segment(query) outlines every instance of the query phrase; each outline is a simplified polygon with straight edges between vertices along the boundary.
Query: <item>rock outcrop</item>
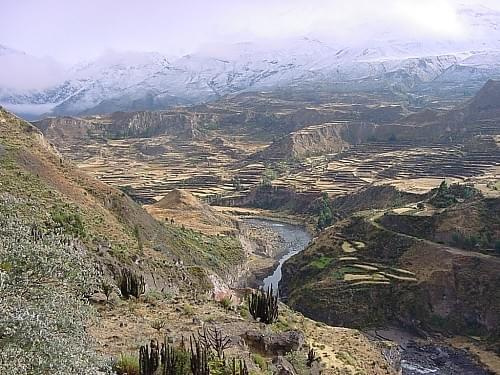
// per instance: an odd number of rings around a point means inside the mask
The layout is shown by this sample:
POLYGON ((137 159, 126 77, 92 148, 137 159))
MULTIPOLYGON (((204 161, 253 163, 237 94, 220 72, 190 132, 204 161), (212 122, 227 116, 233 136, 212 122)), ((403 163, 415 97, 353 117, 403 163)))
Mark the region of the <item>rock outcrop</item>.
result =
POLYGON ((243 338, 247 344, 263 354, 276 356, 281 355, 285 355, 290 352, 300 350, 304 344, 305 338, 303 332, 295 330, 288 331, 274 334, 264 333, 260 331, 249 331, 244 334, 243 338))

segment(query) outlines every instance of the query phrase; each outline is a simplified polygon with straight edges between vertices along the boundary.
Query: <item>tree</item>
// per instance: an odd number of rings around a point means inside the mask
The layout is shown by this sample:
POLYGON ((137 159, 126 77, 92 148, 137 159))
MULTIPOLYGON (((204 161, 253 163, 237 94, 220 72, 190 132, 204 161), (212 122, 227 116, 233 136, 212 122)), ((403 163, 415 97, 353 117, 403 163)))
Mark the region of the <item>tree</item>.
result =
POLYGON ((330 208, 330 201, 327 193, 323 193, 318 218, 317 227, 320 231, 321 230, 331 225, 331 224, 333 220, 333 216, 332 212, 330 208))

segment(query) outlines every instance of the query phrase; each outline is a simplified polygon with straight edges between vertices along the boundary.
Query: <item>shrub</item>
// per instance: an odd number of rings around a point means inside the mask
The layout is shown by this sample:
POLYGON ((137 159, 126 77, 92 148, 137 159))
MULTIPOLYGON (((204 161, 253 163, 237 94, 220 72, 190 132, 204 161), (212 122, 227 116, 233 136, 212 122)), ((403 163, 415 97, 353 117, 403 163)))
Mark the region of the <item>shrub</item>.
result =
POLYGON ((146 292, 144 296, 144 300, 146 303, 153 304, 158 301, 165 299, 165 294, 157 290, 148 290, 148 292, 146 292))
POLYGON ((263 371, 267 371, 268 366, 267 362, 265 358, 259 354, 256 353, 252 355, 252 358, 255 364, 263 371))
POLYGON ((194 314, 194 308, 189 304, 187 303, 182 306, 183 313, 188 316, 193 316, 194 314))
POLYGON ((114 364, 113 368, 116 373, 122 375, 124 374, 129 375, 140 375, 139 362, 138 358, 128 354, 122 354, 118 360, 114 364))
POLYGON ((434 194, 429 200, 431 204, 438 208, 445 208, 450 206, 456 203, 460 200, 469 200, 482 194, 478 190, 471 186, 457 183, 450 185, 443 181, 438 188, 433 190, 434 194))
POLYGON ((73 236, 81 238, 85 238, 85 231, 82 218, 78 213, 72 212, 68 212, 62 209, 57 209, 51 213, 51 218, 54 223, 57 227, 62 229, 64 233, 73 236))
POLYGON ((158 333, 166 326, 166 322, 162 319, 156 319, 150 323, 151 327, 157 331, 158 333))
POLYGON ((103 280, 101 283, 101 290, 106 297, 106 302, 108 302, 111 295, 115 290, 115 285, 109 281, 107 280, 103 280))
POLYGON ((317 229, 321 230, 331 225, 333 220, 333 216, 332 212, 330 208, 330 200, 328 196, 329 195, 325 193, 322 195, 322 199, 320 207, 318 216, 317 229))
MULTIPOLYGON (((20 218, 19 207, 11 202, 7 203, 0 197, 0 311, 0 373, 5 375, 32 374, 66 374, 97 373, 101 364, 100 359, 92 349, 92 341, 85 328, 88 322, 93 316, 93 310, 83 297, 99 286, 93 284, 98 276, 83 246, 77 246, 68 237, 52 232, 34 231, 32 227, 20 218)), ((32 202, 29 207, 36 207, 36 203, 32 202)))
POLYGON ((232 307, 232 301, 230 297, 225 297, 220 300, 220 302, 221 306, 227 311, 232 307))
POLYGON ((285 357, 292 365, 298 375, 307 375, 311 374, 311 368, 307 366, 307 361, 308 361, 307 357, 303 351, 292 351, 288 353, 287 353, 285 357))

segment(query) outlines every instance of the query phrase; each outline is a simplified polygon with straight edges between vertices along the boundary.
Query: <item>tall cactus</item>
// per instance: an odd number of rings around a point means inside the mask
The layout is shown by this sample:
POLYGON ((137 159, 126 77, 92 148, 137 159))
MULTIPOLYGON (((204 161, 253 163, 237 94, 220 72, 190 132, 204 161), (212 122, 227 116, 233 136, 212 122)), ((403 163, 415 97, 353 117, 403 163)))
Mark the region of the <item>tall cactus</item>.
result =
POLYGON ((160 361, 162 366, 161 371, 159 375, 179 375, 186 374, 188 367, 187 354, 186 350, 184 346, 184 341, 182 340, 181 346, 176 350, 173 345, 169 345, 167 336, 165 336, 160 353, 160 361))
POLYGON ((267 291, 267 292, 262 289, 252 293, 248 298, 248 307, 250 313, 254 319, 266 324, 271 324, 277 320, 279 312, 278 303, 278 296, 274 294, 272 286, 270 286, 267 291))
POLYGON ((311 347, 308 352, 307 359, 306 363, 308 367, 312 367, 312 365, 314 362, 319 360, 316 353, 312 347, 311 347))
POLYGON ((247 366, 246 361, 239 359, 239 366, 236 366, 237 360, 236 362, 236 358, 233 358, 232 363, 232 375, 249 375, 248 367, 247 366))
POLYGON ((141 346, 139 352, 139 371, 140 375, 154 375, 159 366, 160 360, 160 353, 157 341, 151 339, 150 347, 147 345, 141 346))
POLYGON ((138 275, 127 268, 123 268, 121 272, 120 289, 123 297, 128 299, 131 295, 139 299, 139 296, 145 293, 145 281, 144 276, 138 275))
POLYGON ((208 352, 207 348, 203 347, 199 340, 197 340, 194 336, 190 338, 191 361, 191 371, 193 375, 209 375, 210 373, 209 363, 208 352))

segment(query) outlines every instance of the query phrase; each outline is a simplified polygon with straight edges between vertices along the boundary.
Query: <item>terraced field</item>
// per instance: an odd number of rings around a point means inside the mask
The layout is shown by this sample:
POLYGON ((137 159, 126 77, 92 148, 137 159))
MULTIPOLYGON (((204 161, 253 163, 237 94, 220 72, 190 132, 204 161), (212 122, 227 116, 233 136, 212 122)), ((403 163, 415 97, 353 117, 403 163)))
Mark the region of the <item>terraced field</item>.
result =
POLYGON ((251 141, 243 137, 219 137, 208 140, 179 140, 166 136, 151 138, 136 138, 121 140, 108 140, 104 143, 91 143, 72 145, 61 149, 62 153, 73 158, 80 167, 107 183, 126 189, 135 196, 144 201, 158 200, 173 189, 180 188, 188 190, 198 197, 210 202, 217 199, 228 205, 247 194, 251 188, 260 184, 267 173, 271 170, 272 185, 278 187, 292 187, 299 192, 315 194, 326 191, 330 196, 343 195, 374 183, 390 183, 398 186, 403 190, 425 190, 436 186, 445 178, 451 181, 470 181, 491 185, 500 179, 500 151, 493 153, 486 151, 466 152, 463 147, 440 144, 425 146, 405 144, 375 143, 355 145, 345 152, 312 157, 299 161, 286 161, 280 160, 260 161, 249 158, 253 153, 267 147, 265 142, 251 141))
POLYGON ((230 196, 236 194, 238 190, 244 191, 260 182, 265 166, 261 163, 246 164, 234 170, 230 167, 248 154, 266 145, 246 142, 243 146, 236 138, 227 143, 221 143, 205 141, 180 141, 164 136, 153 138, 137 138, 121 140, 109 140, 104 144, 80 144, 61 149, 62 153, 69 156, 83 169, 93 174, 105 182, 120 187, 125 187, 144 200, 153 199, 157 200, 173 189, 181 188, 191 191, 195 196, 208 199, 219 196, 230 196), (153 149, 157 152, 147 152, 153 149))
POLYGON ((400 144, 380 143, 355 145, 349 150, 338 155, 334 154, 305 159, 295 173, 278 178, 274 183, 279 186, 293 186, 302 191, 325 191, 332 195, 344 194, 373 183, 395 183, 413 181, 417 188, 420 183, 432 180, 431 184, 435 186, 444 178, 454 181, 458 181, 486 179, 497 180, 500 176, 500 151, 494 152, 464 152, 461 147, 439 144, 424 146, 416 146, 400 144))

